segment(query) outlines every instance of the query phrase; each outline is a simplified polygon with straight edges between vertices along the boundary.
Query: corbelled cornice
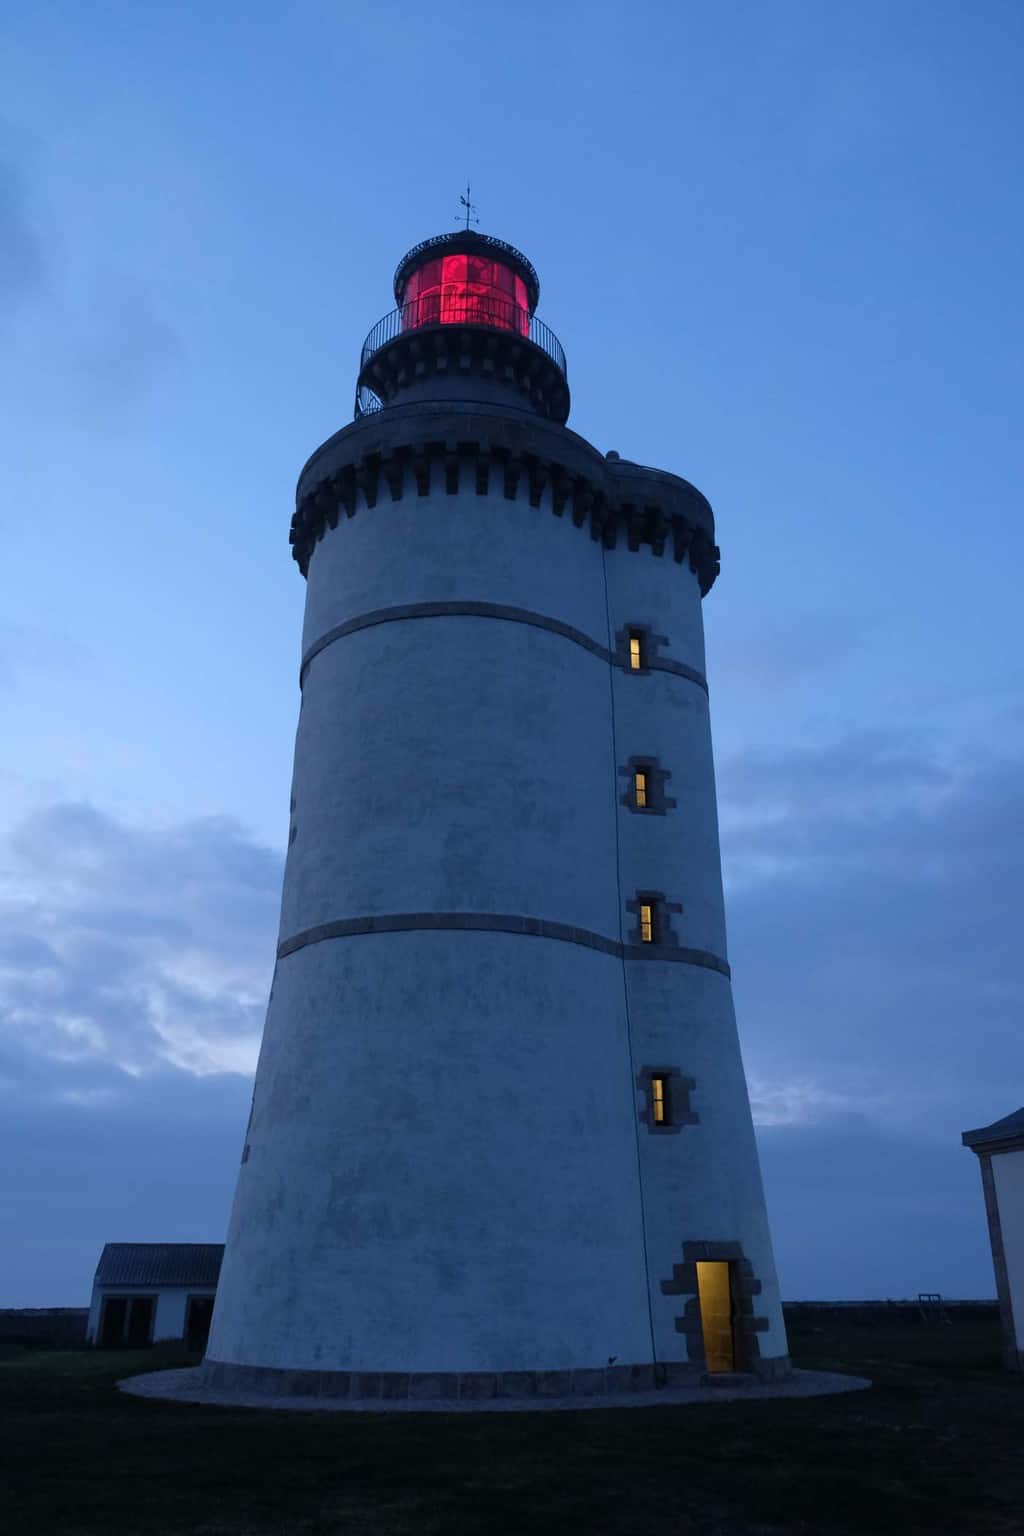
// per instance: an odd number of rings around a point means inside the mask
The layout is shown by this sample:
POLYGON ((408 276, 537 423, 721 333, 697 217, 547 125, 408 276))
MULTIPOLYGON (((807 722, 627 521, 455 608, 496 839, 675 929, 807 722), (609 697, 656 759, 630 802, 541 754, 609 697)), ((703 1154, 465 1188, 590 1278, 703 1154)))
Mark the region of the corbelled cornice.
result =
POLYGON ((314 454, 300 476, 290 536, 294 557, 305 576, 315 544, 344 517, 351 518, 360 505, 372 511, 379 498, 466 492, 515 499, 521 487, 527 487, 530 506, 539 508, 547 490, 553 515, 569 515, 575 525, 613 549, 622 537, 630 551, 650 550, 658 558, 668 553, 677 564, 687 560, 705 595, 720 571, 711 507, 698 490, 680 477, 601 454, 577 435, 548 421, 439 405, 392 407, 359 420, 335 435, 314 454))

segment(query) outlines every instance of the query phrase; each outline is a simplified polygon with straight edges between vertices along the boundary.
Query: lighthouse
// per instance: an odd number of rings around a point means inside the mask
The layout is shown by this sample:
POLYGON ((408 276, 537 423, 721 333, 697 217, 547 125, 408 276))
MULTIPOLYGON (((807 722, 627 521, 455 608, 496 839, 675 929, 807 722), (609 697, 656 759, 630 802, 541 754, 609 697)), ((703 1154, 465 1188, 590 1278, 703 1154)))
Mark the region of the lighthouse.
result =
POLYGON ((289 833, 275 971, 203 1378, 217 1389, 356 1398, 488 1399, 628 1393, 735 1372, 774 1380, 787 1374, 786 1344, 758 1159, 734 1016, 726 936, 701 608, 720 571, 711 506, 688 480, 598 449, 566 426, 571 400, 564 349, 536 312, 541 286, 531 261, 504 241, 468 228, 422 241, 398 263, 393 308, 368 334, 359 362, 354 419, 314 451, 299 476, 290 547, 306 587, 289 833))

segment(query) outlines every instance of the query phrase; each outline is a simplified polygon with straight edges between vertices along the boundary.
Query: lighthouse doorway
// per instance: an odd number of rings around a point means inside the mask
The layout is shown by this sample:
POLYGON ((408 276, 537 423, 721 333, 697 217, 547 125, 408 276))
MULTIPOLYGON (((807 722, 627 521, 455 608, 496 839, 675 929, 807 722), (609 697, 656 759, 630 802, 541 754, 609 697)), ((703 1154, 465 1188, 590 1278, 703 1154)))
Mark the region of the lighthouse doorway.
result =
POLYGON ((732 1263, 700 1261, 697 1265, 698 1291, 706 1367, 709 1372, 729 1372, 738 1368, 735 1342, 732 1263))

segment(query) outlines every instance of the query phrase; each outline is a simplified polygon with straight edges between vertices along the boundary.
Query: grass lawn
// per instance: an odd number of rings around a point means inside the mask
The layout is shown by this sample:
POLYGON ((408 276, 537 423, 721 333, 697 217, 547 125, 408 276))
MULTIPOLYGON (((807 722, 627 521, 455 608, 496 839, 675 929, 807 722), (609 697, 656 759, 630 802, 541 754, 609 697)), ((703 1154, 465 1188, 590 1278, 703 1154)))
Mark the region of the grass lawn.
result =
POLYGON ((1024 1380, 1000 1370, 996 1324, 960 1323, 945 1327, 851 1327, 791 1337, 796 1364, 870 1376, 873 1390, 831 1399, 663 1408, 474 1415, 370 1415, 248 1411, 150 1402, 120 1395, 113 1384, 124 1375, 193 1361, 172 1352, 9 1352, 0 1359, 0 1531, 5 1536, 187 1536, 302 1536, 413 1533, 417 1536, 557 1532, 728 1535, 926 1533, 930 1536, 1024 1533, 1024 1380))

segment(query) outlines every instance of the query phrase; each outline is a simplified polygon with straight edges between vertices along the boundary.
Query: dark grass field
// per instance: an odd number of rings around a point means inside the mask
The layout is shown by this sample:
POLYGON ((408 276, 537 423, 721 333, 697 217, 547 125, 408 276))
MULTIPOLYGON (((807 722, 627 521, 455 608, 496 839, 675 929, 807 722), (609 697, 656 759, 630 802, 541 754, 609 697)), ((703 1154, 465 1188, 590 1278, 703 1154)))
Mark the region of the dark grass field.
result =
POLYGON ((791 1337, 796 1364, 871 1376, 873 1390, 832 1399, 668 1408, 466 1416, 267 1413, 148 1402, 121 1395, 113 1384, 123 1375, 192 1362, 181 1354, 13 1351, 0 1358, 0 1531, 5 1536, 58 1532, 76 1536, 287 1536, 480 1533, 705 1533, 709 1536, 773 1536, 778 1533, 1024 1534, 1024 1379, 1002 1373, 995 1323, 959 1323, 953 1326, 846 1328, 791 1337))

